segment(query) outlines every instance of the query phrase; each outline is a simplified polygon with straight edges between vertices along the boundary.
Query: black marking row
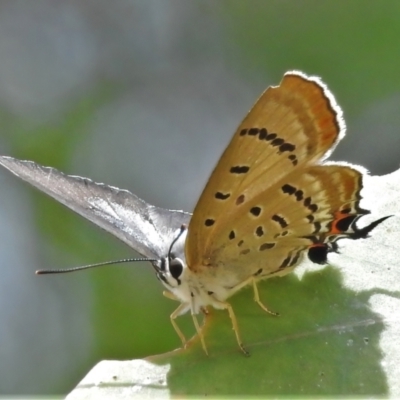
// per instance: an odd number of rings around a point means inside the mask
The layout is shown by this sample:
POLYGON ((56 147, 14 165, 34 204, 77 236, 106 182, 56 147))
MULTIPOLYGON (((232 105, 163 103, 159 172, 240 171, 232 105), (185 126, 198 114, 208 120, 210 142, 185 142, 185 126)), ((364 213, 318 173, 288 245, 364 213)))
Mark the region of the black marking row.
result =
MULTIPOLYGON (((314 221, 314 217, 312 214, 316 212, 318 209, 318 205, 314 203, 312 203, 312 198, 310 197, 304 197, 304 192, 301 190, 289 184, 284 184, 281 188, 282 192, 289 195, 294 197, 296 201, 301 202, 303 202, 304 207, 305 207, 312 213, 306 217, 309 221, 311 223, 315 222, 314 221)), ((321 227, 320 224, 316 222, 314 224, 317 232, 321 227)))
POLYGON ((289 184, 284 184, 281 189, 282 189, 283 193, 287 194, 292 195, 296 198, 296 201, 302 201, 304 197, 304 194, 302 190, 297 189, 293 186, 289 184))
MULTIPOLYGON (((268 141, 274 147, 278 147, 279 153, 289 152, 292 153, 297 147, 292 143, 287 142, 282 138, 278 137, 277 133, 269 133, 266 128, 251 128, 249 129, 242 129, 239 133, 240 136, 249 136, 258 137, 258 139, 264 141, 268 141)), ((294 166, 298 164, 297 158, 295 154, 289 154, 288 158, 294 166)))
MULTIPOLYGON (((271 218, 271 220, 279 224, 282 229, 286 228, 288 225, 288 223, 284 217, 275 213, 271 218)), ((262 208, 258 206, 253 206, 255 207, 251 207, 249 211, 252 216, 258 218, 262 213, 262 208)), ((207 218, 203 224, 207 227, 212 227, 215 223, 215 219, 211 218, 207 218)), ((255 233, 258 237, 262 237, 265 233, 262 226, 258 226, 255 231, 255 233)), ((229 239, 231 240, 235 239, 236 235, 233 229, 229 234, 229 239)), ((283 236, 287 235, 288 231, 284 231, 281 235, 283 236)), ((241 197, 239 196, 238 200, 241 197)))
MULTIPOLYGON (((272 275, 285 269, 286 268, 291 267, 297 264, 299 260, 301 253, 301 251, 297 251, 296 253, 289 254, 283 261, 282 263, 277 270, 273 272, 268 274, 268 275, 272 275)), ((261 267, 260 269, 256 271, 253 275, 255 277, 262 275, 263 270, 261 267)))
POLYGON ((301 253, 301 251, 299 251, 294 254, 289 254, 284 260, 280 266, 279 265, 278 271, 282 271, 284 269, 295 265, 298 263, 301 253))

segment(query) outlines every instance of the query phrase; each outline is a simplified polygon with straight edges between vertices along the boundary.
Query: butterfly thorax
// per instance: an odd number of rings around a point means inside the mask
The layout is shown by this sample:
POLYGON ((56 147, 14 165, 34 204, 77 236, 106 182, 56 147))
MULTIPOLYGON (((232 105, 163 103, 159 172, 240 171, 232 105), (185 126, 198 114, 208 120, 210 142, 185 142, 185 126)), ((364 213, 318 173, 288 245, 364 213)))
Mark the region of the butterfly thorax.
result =
POLYGON ((253 279, 264 279, 268 277, 255 277, 254 275, 244 276, 235 274, 230 268, 221 268, 205 267, 194 270, 189 269, 187 265, 182 259, 178 258, 171 259, 163 258, 159 266, 157 277, 173 296, 184 305, 180 314, 190 311, 195 314, 199 313, 204 307, 209 306, 219 309, 224 308, 224 304, 225 300, 244 287, 250 284, 253 279))
POLYGON ((209 305, 220 308, 219 303, 222 302, 231 295, 230 291, 215 283, 216 280, 191 271, 183 260, 179 258, 169 259, 166 258, 161 260, 160 266, 157 273, 157 277, 174 297, 187 307, 182 308, 181 315, 189 311, 195 314, 199 313, 201 309, 209 305))

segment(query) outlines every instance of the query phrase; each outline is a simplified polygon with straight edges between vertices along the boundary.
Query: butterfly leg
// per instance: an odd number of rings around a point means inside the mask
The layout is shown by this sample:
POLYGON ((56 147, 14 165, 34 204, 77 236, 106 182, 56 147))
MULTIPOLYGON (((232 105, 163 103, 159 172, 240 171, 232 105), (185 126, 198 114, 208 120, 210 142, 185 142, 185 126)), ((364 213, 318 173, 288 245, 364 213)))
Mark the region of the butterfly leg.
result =
POLYGON ((208 356, 208 353, 207 348, 205 344, 204 337, 202 333, 201 329, 199 325, 195 314, 192 312, 191 314, 196 330, 201 342, 202 346, 203 349, 207 356, 208 356))
POLYGON ((256 279, 252 279, 252 282, 254 294, 254 301, 265 311, 270 314, 275 316, 279 316, 280 314, 276 312, 274 312, 268 309, 261 301, 259 295, 256 279))
MULTIPOLYGON (((178 307, 170 316, 171 323, 173 326, 176 332, 180 338, 183 344, 183 347, 186 348, 187 344, 187 340, 177 324, 175 320, 185 309, 187 305, 182 303, 178 307)), ((204 352, 208 355, 207 347, 206 347, 203 335, 194 312, 191 313, 196 330, 201 342, 204 352)), ((163 294, 166 297, 170 299, 179 301, 179 299, 172 293, 168 291, 164 291, 163 294)))
POLYGON ((232 327, 235 333, 236 339, 239 346, 239 347, 244 354, 245 356, 249 356, 250 354, 245 348, 241 339, 238 326, 237 320, 232 307, 229 303, 225 302, 220 302, 218 301, 216 305, 215 303, 216 308, 225 309, 227 310, 232 323, 232 327))
POLYGON ((177 301, 181 301, 171 292, 167 291, 163 291, 163 296, 164 296, 169 299, 177 301))
MULTIPOLYGON (((185 305, 184 304, 180 304, 178 308, 170 315, 170 320, 177 334, 181 340, 184 348, 185 346, 186 348, 187 341, 184 335, 180 329, 175 321, 176 318, 178 317, 185 307, 185 305)), ((163 295, 168 298, 174 300, 179 301, 179 299, 171 292, 167 291, 163 291, 163 295)))
MULTIPOLYGON (((170 320, 177 334, 181 340, 184 348, 186 347, 187 343, 187 341, 184 335, 175 321, 175 320, 181 313, 186 306, 185 304, 180 304, 176 310, 170 315, 170 320)), ((170 294, 173 296, 171 292, 165 292, 170 294)), ((171 298, 173 297, 166 296, 166 297, 171 298)))

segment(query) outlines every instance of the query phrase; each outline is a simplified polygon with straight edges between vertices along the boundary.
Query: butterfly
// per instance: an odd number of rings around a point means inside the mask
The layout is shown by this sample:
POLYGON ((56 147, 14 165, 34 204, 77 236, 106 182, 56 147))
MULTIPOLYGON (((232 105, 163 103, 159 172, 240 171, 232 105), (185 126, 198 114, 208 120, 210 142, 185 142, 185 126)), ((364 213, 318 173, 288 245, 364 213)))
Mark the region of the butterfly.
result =
POLYGON ((383 217, 360 229, 355 222, 370 212, 360 207, 363 171, 355 166, 324 161, 346 133, 341 111, 332 94, 319 78, 307 76, 301 72, 293 71, 285 74, 279 86, 267 88, 239 126, 208 180, 192 215, 182 211, 168 210, 150 205, 130 192, 80 177, 66 175, 56 169, 0 155, 0 164, 21 178, 120 239, 152 262, 157 277, 166 288, 165 296, 181 303, 170 317, 173 326, 185 346, 186 339, 174 319, 190 311, 205 353, 207 348, 195 314, 207 313, 207 306, 226 310, 229 314, 239 347, 246 355, 235 314, 227 299, 245 286, 252 286, 256 303, 263 309, 272 314, 260 299, 256 283, 260 280, 288 274, 306 257, 315 263, 326 264, 328 253, 338 251, 338 240, 344 238, 353 239, 366 238, 371 231, 388 217, 383 217))

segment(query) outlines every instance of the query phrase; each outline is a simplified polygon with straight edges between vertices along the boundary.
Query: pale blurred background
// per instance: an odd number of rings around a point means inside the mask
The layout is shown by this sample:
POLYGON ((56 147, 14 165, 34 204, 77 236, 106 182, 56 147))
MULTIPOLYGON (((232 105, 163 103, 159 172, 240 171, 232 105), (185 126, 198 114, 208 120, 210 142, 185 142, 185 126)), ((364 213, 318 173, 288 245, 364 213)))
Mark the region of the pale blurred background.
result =
MULTIPOLYGON (((191 211, 211 171, 238 124, 258 96, 268 85, 278 84, 285 71, 295 69, 321 76, 333 92, 343 109, 349 133, 332 158, 364 165, 374 174, 384 174, 398 168, 400 155, 400 2, 365 0, 242 1, 180 0, 0 0, 0 153, 27 159, 130 190, 154 205, 191 211)), ((37 277, 33 272, 39 268, 64 267, 134 256, 133 251, 0 169, 0 395, 20 394, 66 394, 97 361, 104 359, 132 359, 173 349, 181 343, 169 323, 169 315, 177 305, 161 296, 162 289, 148 264, 117 266, 68 275, 37 277)), ((187 332, 193 331, 187 319, 183 323, 187 332)))

